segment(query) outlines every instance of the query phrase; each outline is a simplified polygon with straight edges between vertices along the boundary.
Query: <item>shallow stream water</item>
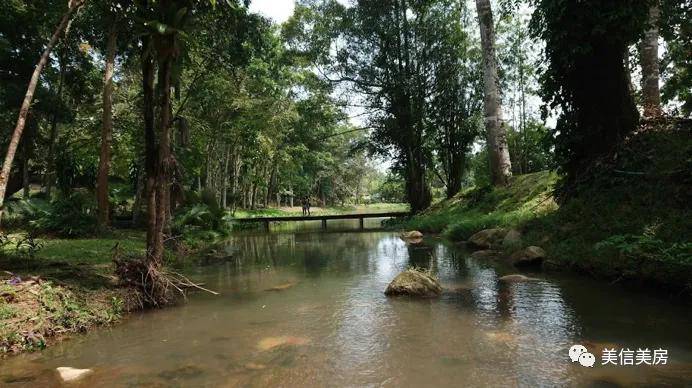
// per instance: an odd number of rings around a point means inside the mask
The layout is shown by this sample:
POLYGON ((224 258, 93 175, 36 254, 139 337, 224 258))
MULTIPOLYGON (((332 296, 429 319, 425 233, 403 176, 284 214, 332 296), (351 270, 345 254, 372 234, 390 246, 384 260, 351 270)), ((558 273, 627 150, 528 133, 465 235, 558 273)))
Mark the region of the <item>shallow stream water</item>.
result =
POLYGON ((377 231, 324 231, 309 226, 291 231, 239 234, 230 239, 225 247, 233 259, 204 266, 190 266, 188 276, 221 293, 218 297, 198 292, 178 307, 133 314, 124 323, 76 337, 42 351, 0 361, 0 386, 60 386, 55 367, 92 368, 94 373, 73 386, 308 387, 337 387, 582 386, 692 386, 692 312, 689 307, 669 300, 580 277, 531 274, 538 281, 505 285, 497 278, 517 271, 494 262, 471 259, 467 251, 438 239, 426 239, 422 245, 408 245, 394 233, 377 231), (447 291, 439 299, 419 300, 384 297, 383 290, 398 273, 411 266, 432 269, 447 291), (666 365, 602 366, 602 349, 666 349, 666 365), (568 350, 574 344, 583 344, 597 359, 592 369, 569 361, 568 350))

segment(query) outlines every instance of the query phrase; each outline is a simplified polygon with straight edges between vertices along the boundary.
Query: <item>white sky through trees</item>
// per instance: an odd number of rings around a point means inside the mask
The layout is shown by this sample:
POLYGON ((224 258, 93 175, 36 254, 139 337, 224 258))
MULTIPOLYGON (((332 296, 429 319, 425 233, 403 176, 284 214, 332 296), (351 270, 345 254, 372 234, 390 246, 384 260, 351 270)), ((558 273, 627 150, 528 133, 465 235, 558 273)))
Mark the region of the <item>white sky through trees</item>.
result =
POLYGON ((272 19, 278 23, 283 23, 292 15, 295 7, 295 0, 252 0, 249 8, 253 12, 255 12, 272 19))

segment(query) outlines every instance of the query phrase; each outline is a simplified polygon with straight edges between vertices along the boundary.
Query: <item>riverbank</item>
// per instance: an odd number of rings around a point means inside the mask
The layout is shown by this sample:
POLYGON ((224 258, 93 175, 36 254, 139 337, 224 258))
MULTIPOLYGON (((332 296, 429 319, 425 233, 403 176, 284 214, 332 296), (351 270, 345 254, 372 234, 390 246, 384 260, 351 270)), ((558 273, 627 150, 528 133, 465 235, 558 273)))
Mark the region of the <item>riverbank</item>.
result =
POLYGON ((542 172, 513 177, 508 188, 474 188, 462 192, 450 200, 439 203, 398 227, 442 234, 454 241, 465 241, 476 232, 491 228, 510 228, 521 232, 521 245, 542 247, 548 254, 545 268, 576 271, 607 280, 655 287, 676 295, 692 295, 692 247, 689 224, 691 218, 692 188, 691 170, 692 138, 688 122, 684 128, 656 126, 634 135, 608 159, 604 159, 595 171, 587 174, 556 202, 554 191, 559 185, 559 176, 553 172, 542 172))
POLYGON ((119 286, 118 281, 113 274, 112 254, 115 247, 125 252, 140 255, 144 253, 144 234, 139 231, 115 231, 102 238, 73 239, 35 238, 20 244, 21 249, 14 248, 17 242, 27 237, 20 233, 11 234, 0 255, 0 267, 3 271, 0 275, 0 356, 41 349, 72 334, 85 332, 92 328, 117 322, 128 312, 141 308, 140 299, 136 290, 119 286))

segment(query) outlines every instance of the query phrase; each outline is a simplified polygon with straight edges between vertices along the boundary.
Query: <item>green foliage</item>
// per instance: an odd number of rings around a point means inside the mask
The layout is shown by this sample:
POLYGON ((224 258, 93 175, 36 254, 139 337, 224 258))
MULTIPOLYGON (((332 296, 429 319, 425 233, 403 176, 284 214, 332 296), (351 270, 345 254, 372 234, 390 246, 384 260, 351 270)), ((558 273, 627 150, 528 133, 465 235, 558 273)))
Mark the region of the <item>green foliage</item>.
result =
POLYGON ((646 24, 649 0, 635 0, 626 2, 603 0, 580 2, 557 0, 538 0, 531 24, 532 36, 543 39, 546 43, 545 54, 547 64, 541 75, 541 96, 548 107, 562 111, 555 129, 555 153, 558 164, 572 181, 585 169, 598 158, 610 152, 624 137, 635 129, 639 117, 630 90, 629 71, 624 65, 626 48, 637 41, 646 24))
POLYGON ((512 128, 508 132, 508 142, 510 153, 510 157, 512 161, 513 173, 518 174, 530 173, 547 170, 553 170, 558 167, 555 162, 555 156, 553 150, 553 140, 549 128, 539 122, 534 120, 529 120, 523 130, 516 130, 512 128))
POLYGON ((394 174, 389 173, 380 182, 376 190, 374 200, 391 203, 401 203, 405 202, 406 195, 405 191, 404 182, 401 178, 394 174))
POLYGON ((42 249, 44 245, 41 241, 36 239, 36 236, 32 233, 28 233, 22 237, 17 240, 16 245, 15 252, 20 256, 26 257, 27 259, 34 260, 38 252, 42 249))
POLYGON ((50 207, 41 209, 29 223, 30 228, 37 233, 44 233, 55 234, 62 237, 72 238, 94 234, 96 222, 95 217, 95 207, 94 198, 89 194, 76 192, 66 197, 61 197, 50 203, 50 207))
POLYGON ((11 227, 21 227, 29 229, 33 234, 51 234, 71 238, 92 235, 96 226, 95 215, 95 201, 90 193, 75 192, 65 197, 61 196, 51 202, 38 198, 9 202, 6 220, 11 227))
POLYGON ((675 107, 672 113, 690 117, 692 113, 692 58, 690 54, 692 47, 692 6, 690 2, 674 0, 664 0, 660 2, 661 9, 660 32, 667 45, 661 63, 662 78, 664 82, 661 92, 663 102, 672 102, 675 107))
POLYGON ((557 175, 552 172, 544 171, 542 172, 512 177, 509 187, 494 188, 490 186, 469 189, 461 192, 453 198, 435 205, 425 212, 398 226, 413 229, 432 232, 441 232, 453 240, 464 240, 480 230, 497 227, 521 227, 525 224, 557 209, 551 197, 553 188, 557 181, 557 175))
POLYGON ((641 259, 682 264, 692 266, 692 242, 667 243, 656 237, 655 233, 645 232, 644 234, 638 235, 617 235, 611 236, 595 245, 596 250, 606 250, 605 254, 611 253, 612 251, 628 259, 641 259))

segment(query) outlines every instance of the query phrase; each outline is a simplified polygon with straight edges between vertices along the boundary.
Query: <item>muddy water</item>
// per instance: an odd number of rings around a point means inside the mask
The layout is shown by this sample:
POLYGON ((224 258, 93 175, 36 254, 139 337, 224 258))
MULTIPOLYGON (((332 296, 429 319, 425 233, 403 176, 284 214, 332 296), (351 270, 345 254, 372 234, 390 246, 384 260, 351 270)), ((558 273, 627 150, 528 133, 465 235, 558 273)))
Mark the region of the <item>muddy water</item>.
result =
POLYGON ((180 307, 133 315, 120 325, 78 337, 40 352, 0 361, 0 386, 59 386, 55 367, 92 368, 94 373, 74 386, 189 386, 193 387, 278 386, 292 387, 357 386, 414 387, 463 386, 692 386, 692 311, 663 299, 580 278, 566 278, 532 274, 540 280, 528 283, 502 284, 497 277, 514 272, 511 268, 470 258, 466 252, 435 239, 412 247, 388 232, 305 232, 238 235, 228 242, 227 250, 234 255, 230 261, 188 268, 189 276, 221 292, 220 296, 197 294, 180 307), (410 266, 429 268, 437 274, 447 290, 438 300, 387 299, 382 292, 394 275, 410 266), (667 366, 601 366, 602 348, 667 349, 667 366), (596 355, 596 365, 590 369, 569 361, 568 348, 579 342, 596 355))

